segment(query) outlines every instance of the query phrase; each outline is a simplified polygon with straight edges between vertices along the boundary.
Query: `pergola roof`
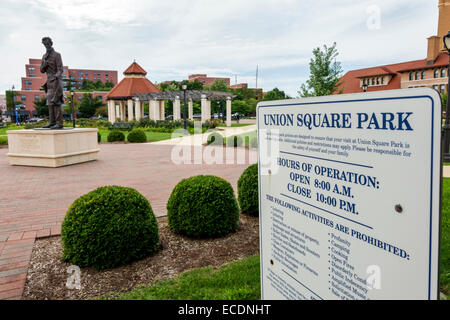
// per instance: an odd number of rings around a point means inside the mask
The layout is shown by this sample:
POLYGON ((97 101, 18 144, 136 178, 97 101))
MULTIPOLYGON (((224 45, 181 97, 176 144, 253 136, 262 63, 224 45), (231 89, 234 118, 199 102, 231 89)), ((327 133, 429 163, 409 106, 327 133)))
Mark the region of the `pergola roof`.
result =
MULTIPOLYGON (((203 95, 209 100, 225 100, 228 98, 234 98, 235 96, 230 92, 211 91, 205 90, 186 90, 186 99, 196 101, 201 100, 203 95)), ((137 98, 141 101, 158 100, 176 100, 177 96, 180 99, 184 99, 184 91, 168 91, 166 92, 159 92, 139 93, 133 94, 133 98, 137 98)))
POLYGON ((123 100, 132 98, 133 95, 139 93, 144 93, 159 92, 160 90, 149 80, 145 76, 147 72, 134 61, 125 72, 125 78, 120 81, 106 96, 106 100, 123 100))

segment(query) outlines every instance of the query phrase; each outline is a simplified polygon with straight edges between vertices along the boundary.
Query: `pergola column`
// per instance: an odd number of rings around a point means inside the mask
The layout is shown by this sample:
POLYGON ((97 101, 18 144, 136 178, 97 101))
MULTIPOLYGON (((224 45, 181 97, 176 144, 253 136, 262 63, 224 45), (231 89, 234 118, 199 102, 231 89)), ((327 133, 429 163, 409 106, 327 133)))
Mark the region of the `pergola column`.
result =
POLYGON ((115 115, 115 122, 118 119, 120 119, 120 105, 117 105, 114 101, 115 115))
POLYGON ((229 97, 227 97, 226 106, 226 123, 227 127, 231 127, 231 121, 232 123, 231 114, 231 106, 232 108, 231 98, 229 97))
POLYGON ((138 99, 136 99, 135 102, 135 113, 136 121, 139 121, 141 118, 142 113, 141 110, 141 101, 138 99))
POLYGON ((128 122, 134 121, 133 103, 133 102, 132 98, 127 100, 128 110, 128 122))
POLYGON ((108 116, 108 121, 111 122, 112 122, 111 108, 111 104, 110 100, 107 100, 107 104, 108 116))
POLYGON ((164 100, 160 100, 159 104, 160 118, 161 120, 165 120, 165 102, 164 100))
POLYGON ((150 119, 155 121, 160 120, 159 102, 160 101, 154 100, 150 100, 149 105, 149 115, 150 119))
POLYGON ((207 105, 206 112, 205 116, 207 121, 211 120, 211 101, 209 100, 207 100, 207 105))
POLYGON ((205 95, 202 95, 201 98, 201 121, 202 123, 206 122, 207 118, 206 118, 207 100, 205 95))
POLYGON ((181 97, 177 96, 176 97, 173 104, 173 119, 174 121, 179 120, 181 119, 180 106, 180 98, 181 97))
POLYGON ((189 99, 188 104, 188 118, 189 120, 193 120, 193 100, 191 99, 189 99))
POLYGON ((123 123, 126 119, 125 120, 126 115, 125 108, 125 101, 120 101, 120 117, 122 122, 123 120, 123 123))

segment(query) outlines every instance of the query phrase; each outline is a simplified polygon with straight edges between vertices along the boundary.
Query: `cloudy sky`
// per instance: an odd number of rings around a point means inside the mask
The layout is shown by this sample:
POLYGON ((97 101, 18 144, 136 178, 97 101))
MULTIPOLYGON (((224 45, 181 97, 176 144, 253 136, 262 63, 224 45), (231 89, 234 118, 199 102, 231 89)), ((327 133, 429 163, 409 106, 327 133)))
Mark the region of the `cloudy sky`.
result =
POLYGON ((267 91, 276 87, 295 97, 300 86, 308 77, 311 52, 316 47, 336 41, 339 55, 344 71, 371 66, 426 58, 426 38, 437 33, 438 0, 219 0, 33 0, 0 0, 0 52, 1 56, 0 93, 14 85, 20 89, 20 78, 25 75, 25 65, 29 58, 40 58, 45 52, 40 40, 44 35, 53 38, 55 49, 62 54, 63 62, 71 68, 119 70, 119 81, 123 72, 135 59, 146 70, 151 81, 182 80, 192 73, 206 73, 211 76, 231 77, 233 85, 236 75, 238 83, 247 82, 251 88, 255 86, 256 65, 260 66, 258 85, 267 91))

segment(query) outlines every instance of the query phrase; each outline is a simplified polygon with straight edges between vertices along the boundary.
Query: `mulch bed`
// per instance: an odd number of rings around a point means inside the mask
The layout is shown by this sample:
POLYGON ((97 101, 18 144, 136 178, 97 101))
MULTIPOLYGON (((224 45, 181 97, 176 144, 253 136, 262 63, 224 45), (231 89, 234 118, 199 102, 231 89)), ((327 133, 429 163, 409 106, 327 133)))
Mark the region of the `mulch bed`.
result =
POLYGON ((237 232, 222 238, 198 240, 175 234, 169 229, 166 217, 158 218, 160 237, 160 250, 154 255, 127 265, 110 270, 98 271, 92 268, 81 268, 81 289, 67 289, 66 284, 69 277, 68 268, 72 264, 62 262, 62 246, 60 237, 55 237, 37 240, 34 246, 23 295, 23 299, 69 299, 73 300, 88 299, 106 295, 113 292, 126 292, 140 285, 150 284, 158 280, 168 279, 190 269, 208 266, 218 267, 226 263, 251 256, 259 252, 259 222, 258 218, 241 215, 237 232))

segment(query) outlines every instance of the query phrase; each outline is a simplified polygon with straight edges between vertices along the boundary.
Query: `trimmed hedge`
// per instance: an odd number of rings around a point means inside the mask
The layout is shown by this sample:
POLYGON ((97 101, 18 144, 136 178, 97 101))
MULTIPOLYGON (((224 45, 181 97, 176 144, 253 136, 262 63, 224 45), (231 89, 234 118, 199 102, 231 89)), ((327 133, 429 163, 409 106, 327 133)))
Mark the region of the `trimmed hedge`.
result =
POLYGON ((102 136, 101 136, 100 132, 97 131, 98 143, 102 142, 101 141, 102 136))
POLYGON ((255 164, 250 166, 245 170, 241 176, 238 181, 238 199, 241 210, 241 212, 247 214, 251 216, 259 216, 258 187, 258 166, 259 165, 255 164))
POLYGON ((159 239, 159 234, 157 222, 149 202, 138 192, 131 188, 116 186, 106 186, 97 189, 77 199, 70 207, 63 221, 61 230, 63 249, 63 260, 81 267, 93 267, 97 269, 104 269, 113 268, 145 257, 157 251, 159 239))
POLYGON ((220 133, 216 132, 214 132, 210 134, 207 139, 207 144, 210 145, 223 145, 224 138, 223 137, 220 133))
POLYGON ((145 132, 143 130, 139 129, 134 129, 128 134, 127 138, 128 142, 133 143, 143 143, 147 141, 147 137, 145 132))
POLYGON ((226 145, 229 147, 238 147, 243 145, 243 140, 241 136, 231 136, 233 137, 228 137, 226 140, 226 145))
POLYGON ((232 186, 225 180, 215 176, 200 175, 184 179, 173 189, 167 204, 168 225, 175 232, 192 237, 198 238, 213 237, 220 237, 236 231, 239 218, 239 210, 232 186))
POLYGON ((107 137, 108 142, 114 142, 121 141, 125 141, 125 136, 123 132, 116 130, 109 132, 108 136, 107 137))

